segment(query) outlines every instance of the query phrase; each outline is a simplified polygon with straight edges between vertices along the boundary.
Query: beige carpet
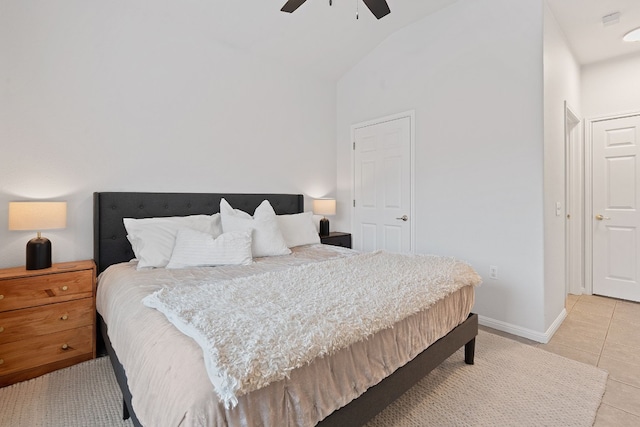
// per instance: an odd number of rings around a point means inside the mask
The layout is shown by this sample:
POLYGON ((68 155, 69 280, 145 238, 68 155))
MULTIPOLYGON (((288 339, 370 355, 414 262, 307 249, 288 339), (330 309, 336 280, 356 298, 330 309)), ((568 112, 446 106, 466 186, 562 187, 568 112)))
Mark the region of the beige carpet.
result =
MULTIPOLYGON (((476 344, 476 365, 464 365, 462 350, 455 354, 371 422, 367 427, 464 426, 591 426, 605 389, 607 376, 605 371, 491 334, 481 331, 476 344)), ((123 422, 120 417, 121 397, 108 360, 101 358, 55 372, 33 380, 0 389, 0 426, 59 427, 66 426, 131 426, 131 421, 123 422)))
POLYGON ((465 365, 462 349, 453 355, 367 425, 368 427, 461 426, 592 426, 605 389, 608 375, 606 371, 492 334, 480 331, 476 344, 475 365, 465 365))

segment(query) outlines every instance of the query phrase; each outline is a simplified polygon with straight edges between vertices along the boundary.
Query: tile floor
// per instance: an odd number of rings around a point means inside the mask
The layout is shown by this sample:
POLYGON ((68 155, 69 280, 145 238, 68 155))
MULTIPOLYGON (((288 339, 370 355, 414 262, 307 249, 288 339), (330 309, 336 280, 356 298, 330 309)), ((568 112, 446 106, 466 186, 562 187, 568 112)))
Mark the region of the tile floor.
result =
POLYGON ((595 427, 605 427, 640 426, 640 304, 603 297, 587 295, 569 295, 566 304, 568 315, 566 319, 548 344, 541 344, 484 327, 482 329, 512 338, 551 352, 608 370, 609 374, 606 390, 594 424, 595 427))

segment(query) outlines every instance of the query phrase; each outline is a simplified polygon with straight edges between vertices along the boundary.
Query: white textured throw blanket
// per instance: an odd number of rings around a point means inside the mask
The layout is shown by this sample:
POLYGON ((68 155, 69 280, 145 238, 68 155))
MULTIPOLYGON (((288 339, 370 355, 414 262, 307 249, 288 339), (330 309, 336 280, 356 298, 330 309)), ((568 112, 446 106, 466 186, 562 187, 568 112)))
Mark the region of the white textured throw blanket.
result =
POLYGON ((287 377, 293 369, 353 344, 409 316, 427 308, 440 299, 467 285, 479 285, 482 279, 469 265, 451 258, 422 255, 402 255, 376 252, 294 267, 290 269, 206 284, 180 286, 163 289, 145 298, 143 303, 162 312, 179 330, 191 337, 202 347, 206 369, 215 389, 227 407, 236 405, 237 397, 287 377))

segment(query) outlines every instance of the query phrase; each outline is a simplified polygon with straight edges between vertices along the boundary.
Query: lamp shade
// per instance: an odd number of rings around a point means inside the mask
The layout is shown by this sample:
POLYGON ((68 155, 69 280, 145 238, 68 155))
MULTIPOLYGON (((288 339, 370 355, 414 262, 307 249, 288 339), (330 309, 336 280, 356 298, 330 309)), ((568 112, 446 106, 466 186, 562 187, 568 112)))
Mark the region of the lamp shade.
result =
POLYGON ((317 199, 313 201, 313 213, 320 215, 336 215, 336 199, 317 199))
POLYGON ((61 229, 66 227, 66 222, 67 202, 9 202, 8 225, 9 230, 28 230, 37 231, 53 229, 61 229))

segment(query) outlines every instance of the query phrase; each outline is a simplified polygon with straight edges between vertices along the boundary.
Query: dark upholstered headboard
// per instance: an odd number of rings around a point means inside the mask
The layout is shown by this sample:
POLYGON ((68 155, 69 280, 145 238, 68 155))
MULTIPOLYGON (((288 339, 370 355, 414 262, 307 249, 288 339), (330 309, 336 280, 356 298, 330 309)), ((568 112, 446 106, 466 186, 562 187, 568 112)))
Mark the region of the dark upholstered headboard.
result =
POLYGON ((94 258, 99 274, 112 264, 128 261, 134 257, 131 246, 126 237, 126 232, 123 222, 123 218, 139 218, 194 215, 199 214, 211 214, 219 212, 219 205, 222 198, 226 199, 232 207, 245 211, 252 214, 260 203, 267 198, 277 214, 291 214, 303 212, 304 208, 304 200, 302 195, 280 194, 232 194, 210 193, 150 193, 128 192, 95 192, 94 197, 94 258))

